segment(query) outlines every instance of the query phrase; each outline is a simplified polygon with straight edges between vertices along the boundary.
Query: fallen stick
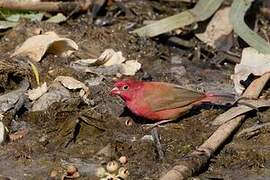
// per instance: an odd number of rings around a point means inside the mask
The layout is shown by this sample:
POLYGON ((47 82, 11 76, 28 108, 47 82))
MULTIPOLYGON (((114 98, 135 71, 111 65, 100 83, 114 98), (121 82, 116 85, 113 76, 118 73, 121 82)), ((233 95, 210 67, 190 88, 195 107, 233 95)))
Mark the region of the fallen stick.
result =
POLYGON ((75 10, 73 9, 78 9, 78 11, 85 11, 91 6, 92 2, 92 0, 88 0, 69 2, 25 2, 21 2, 6 0, 2 0, 4 1, 0 1, 0 8, 3 8, 13 10, 30 10, 37 11, 56 12, 60 12, 69 13, 73 11, 75 10))
MULTIPOLYGON (((212 155, 216 152, 218 148, 222 146, 227 139, 232 136, 245 120, 245 115, 243 114, 220 126, 203 144, 189 155, 183 158, 181 163, 175 166, 170 170, 166 174, 159 179, 162 180, 180 180, 185 179, 199 172, 199 170, 207 164, 212 155)), ((268 73, 253 81, 246 90, 243 95, 243 97, 258 98, 263 88, 270 78, 270 73, 268 73)))
POLYGON ((244 102, 243 103, 240 99, 238 102, 238 106, 234 107, 231 108, 224 113, 219 115, 219 116, 215 118, 215 120, 210 123, 213 125, 221 125, 227 122, 232 120, 234 118, 240 115, 261 107, 270 107, 270 100, 259 99, 257 100, 244 100, 244 102))

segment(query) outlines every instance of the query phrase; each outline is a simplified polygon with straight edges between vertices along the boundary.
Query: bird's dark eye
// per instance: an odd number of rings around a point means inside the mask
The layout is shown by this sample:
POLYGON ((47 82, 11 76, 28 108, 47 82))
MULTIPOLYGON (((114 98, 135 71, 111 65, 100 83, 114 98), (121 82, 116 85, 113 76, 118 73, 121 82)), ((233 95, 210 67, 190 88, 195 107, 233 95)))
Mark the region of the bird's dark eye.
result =
POLYGON ((129 86, 128 88, 128 85, 124 85, 123 88, 123 90, 128 90, 129 86))

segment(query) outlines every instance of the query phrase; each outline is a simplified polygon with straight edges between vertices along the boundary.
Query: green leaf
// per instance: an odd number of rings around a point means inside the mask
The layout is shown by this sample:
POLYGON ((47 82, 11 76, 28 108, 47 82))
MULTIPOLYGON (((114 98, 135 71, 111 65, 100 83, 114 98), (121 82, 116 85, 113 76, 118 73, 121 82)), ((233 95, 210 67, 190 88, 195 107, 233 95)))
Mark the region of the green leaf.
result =
POLYGON ((25 18, 30 20, 31 21, 41 21, 43 17, 44 14, 42 13, 33 13, 29 14, 14 14, 9 16, 4 19, 8 20, 6 21, 17 22, 21 19, 19 18, 25 18))
POLYGON ((67 20, 67 17, 62 14, 63 13, 58 13, 58 14, 48 19, 47 22, 55 23, 59 23, 63 22, 67 20))
POLYGON ((256 33, 249 28, 244 21, 244 17, 246 12, 249 8, 250 7, 253 0, 234 0, 231 9, 230 16, 230 20, 233 26, 234 32, 240 36, 244 41, 252 47, 259 51, 260 53, 269 54, 270 54, 270 46, 268 42, 267 42, 261 37, 256 33))
POLYGON ((195 7, 191 9, 175 15, 168 17, 145 26, 137 29, 133 31, 133 33, 137 33, 139 36, 143 36, 152 37, 168 32, 173 30, 179 28, 201 21, 205 20, 211 16, 220 6, 224 0, 200 0, 195 6, 195 7))
POLYGON ((0 29, 6 29, 11 28, 17 25, 19 23, 14 22, 4 21, 0 21, 0 29))

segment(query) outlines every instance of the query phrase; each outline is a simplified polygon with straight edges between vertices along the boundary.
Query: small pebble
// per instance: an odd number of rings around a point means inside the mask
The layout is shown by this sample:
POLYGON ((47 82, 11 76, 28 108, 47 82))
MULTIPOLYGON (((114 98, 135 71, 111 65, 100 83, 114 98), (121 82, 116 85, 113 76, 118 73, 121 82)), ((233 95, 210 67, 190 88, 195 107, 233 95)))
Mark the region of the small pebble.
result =
POLYGON ((170 72, 175 75, 175 76, 180 77, 184 76, 187 72, 184 66, 173 66, 175 67, 171 67, 170 72))
POLYGON ((118 176, 119 177, 123 179, 125 179, 129 176, 129 172, 127 168, 123 167, 121 167, 120 169, 119 167, 118 176))
POLYGON ((131 124, 133 124, 131 120, 126 120, 125 123, 126 126, 129 127, 133 125, 131 124))
POLYGON ((58 174, 56 170, 52 170, 50 174, 50 177, 53 178, 57 177, 57 173, 58 174))
POLYGON ((127 157, 126 156, 122 156, 119 158, 119 162, 122 164, 126 164, 127 162, 127 157))
POLYGON ((42 28, 35 28, 34 30, 33 28, 33 33, 36 35, 42 34, 43 30, 42 28))
POLYGON ((106 168, 108 172, 112 172, 116 171, 119 167, 118 163, 115 161, 110 161, 109 163, 108 161, 106 168))
POLYGON ((105 177, 100 179, 101 180, 116 180, 116 176, 113 174, 109 174, 105 177))
POLYGON ((122 74, 118 73, 116 75, 117 78, 121 78, 122 76, 122 74))
POLYGON ((183 62, 181 57, 179 56, 173 56, 171 59, 171 64, 177 65, 181 65, 183 62))
POLYGON ((67 175, 69 176, 73 176, 73 174, 77 172, 77 168, 73 165, 68 165, 67 168, 67 175))
POLYGON ((96 176, 100 178, 102 178, 106 176, 106 170, 102 167, 98 168, 96 170, 96 176))
POLYGON ((48 73, 50 76, 53 76, 55 72, 55 70, 53 69, 51 70, 49 70, 48 73))
POLYGON ((177 35, 181 34, 183 31, 180 29, 176 29, 175 32, 177 35))

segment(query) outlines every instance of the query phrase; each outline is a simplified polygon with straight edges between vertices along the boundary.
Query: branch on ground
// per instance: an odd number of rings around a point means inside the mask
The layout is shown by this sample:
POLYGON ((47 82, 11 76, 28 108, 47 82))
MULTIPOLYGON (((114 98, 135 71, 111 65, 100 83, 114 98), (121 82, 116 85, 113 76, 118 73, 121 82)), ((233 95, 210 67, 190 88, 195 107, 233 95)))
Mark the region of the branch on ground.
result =
POLYGON ((2 0, 4 1, 0 1, 0 8, 8 9, 13 10, 29 10, 38 11, 55 12, 59 12, 68 13, 72 12, 76 9, 79 11, 87 11, 91 5, 92 4, 92 0, 83 0, 71 2, 25 2, 19 2, 7 0, 2 0))

